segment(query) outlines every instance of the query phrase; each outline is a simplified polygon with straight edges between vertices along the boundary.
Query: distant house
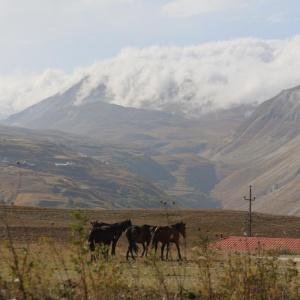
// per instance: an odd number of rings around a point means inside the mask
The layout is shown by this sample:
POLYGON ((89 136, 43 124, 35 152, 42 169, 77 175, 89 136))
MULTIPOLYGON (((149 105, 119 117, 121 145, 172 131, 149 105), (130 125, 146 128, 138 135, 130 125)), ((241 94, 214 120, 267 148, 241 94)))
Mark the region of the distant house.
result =
POLYGON ((223 238, 219 239, 211 243, 211 247, 215 249, 225 250, 231 252, 253 252, 259 250, 259 249, 264 250, 286 250, 293 253, 300 253, 300 238, 281 238, 259 237, 255 237, 233 236, 223 238))

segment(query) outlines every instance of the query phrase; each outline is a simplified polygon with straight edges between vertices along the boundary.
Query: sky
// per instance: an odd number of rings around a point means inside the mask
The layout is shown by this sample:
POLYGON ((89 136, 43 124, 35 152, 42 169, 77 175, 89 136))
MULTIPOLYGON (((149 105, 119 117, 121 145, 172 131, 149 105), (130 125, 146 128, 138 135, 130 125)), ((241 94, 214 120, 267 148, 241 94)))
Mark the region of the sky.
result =
MULTIPOLYGON (((204 51, 211 54, 220 64, 204 69, 208 77, 228 61, 234 42, 236 50, 244 53, 236 57, 237 65, 242 57, 247 63, 241 71, 246 71, 250 64, 249 59, 254 51, 257 55, 255 61, 260 64, 261 58, 258 48, 263 48, 266 56, 271 55, 270 61, 264 61, 268 67, 272 60, 272 72, 277 67, 284 68, 286 76, 281 80, 280 89, 283 85, 292 86, 300 75, 294 68, 291 75, 287 72, 291 58, 297 61, 298 44, 300 21, 299 13, 300 5, 299 0, 121 0, 0 0, 0 107, 3 115, 13 113, 69 86, 85 74, 104 65, 113 82, 118 72, 115 65, 117 61, 120 67, 125 65, 128 69, 127 80, 132 72, 128 63, 135 65, 135 59, 144 53, 149 58, 156 61, 164 54, 166 66, 170 63, 174 50, 182 59, 181 74, 195 72, 189 63, 191 56, 196 56, 204 51), (284 51, 291 53, 289 58, 277 52, 285 47, 290 47, 284 51), (128 59, 127 63, 123 64, 125 53, 128 59), (112 64, 115 71, 107 70, 112 64), (222 48, 217 55, 216 48, 222 48)), ((274 88, 266 93, 256 86, 253 92, 246 95, 236 95, 235 98, 245 99, 254 96, 260 98, 276 93, 278 89, 274 88)), ((118 92, 115 102, 123 105, 125 97, 128 105, 141 106, 142 100, 145 104, 150 99, 143 99, 137 104, 127 99, 132 93, 118 92)), ((213 87, 205 86, 203 90, 209 90, 209 95, 196 93, 197 97, 212 98, 222 90, 217 79, 214 92, 213 87)), ((143 72, 155 77, 154 71, 147 63, 143 72)), ((232 73, 222 74, 230 79, 230 88, 234 87, 232 73)), ((125 84, 120 77, 114 84, 125 84)), ((94 74, 101 77, 105 75, 98 71, 94 74)), ((205 81, 193 83, 203 86, 205 81)), ((165 72, 172 72, 171 67, 166 68, 165 72)), ((138 100, 142 94, 133 94, 138 100)), ((161 88, 153 84, 152 89, 161 88)), ((252 84, 246 81, 246 88, 252 84)), ((199 60, 207 66, 207 61, 199 60)), ((225 68, 225 72, 234 72, 225 68)), ((119 90, 125 87, 113 87, 119 90)), ((230 95, 230 91, 226 89, 226 94, 230 95)))

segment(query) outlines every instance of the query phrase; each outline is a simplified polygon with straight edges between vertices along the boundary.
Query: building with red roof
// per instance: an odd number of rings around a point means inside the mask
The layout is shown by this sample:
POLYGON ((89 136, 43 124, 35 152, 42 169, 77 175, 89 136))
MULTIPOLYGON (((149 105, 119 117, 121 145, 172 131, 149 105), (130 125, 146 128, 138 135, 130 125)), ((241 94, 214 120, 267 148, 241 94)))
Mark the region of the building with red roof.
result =
POLYGON ((259 250, 286 250, 293 253, 300 253, 300 238, 282 238, 260 237, 256 237, 234 236, 230 236, 228 237, 222 238, 218 240, 211 243, 211 248, 218 249, 233 252, 253 252, 259 250))

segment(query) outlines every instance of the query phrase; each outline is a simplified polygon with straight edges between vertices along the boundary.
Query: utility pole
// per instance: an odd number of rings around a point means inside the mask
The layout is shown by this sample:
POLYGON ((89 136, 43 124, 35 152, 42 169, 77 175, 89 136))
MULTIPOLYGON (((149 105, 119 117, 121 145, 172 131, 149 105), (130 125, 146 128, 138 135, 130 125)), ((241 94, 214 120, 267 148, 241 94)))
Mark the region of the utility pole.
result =
POLYGON ((252 235, 252 202, 255 201, 256 198, 252 196, 252 187, 250 184, 249 191, 249 198, 246 198, 244 195, 244 200, 249 201, 248 224, 248 236, 251 237, 252 235))

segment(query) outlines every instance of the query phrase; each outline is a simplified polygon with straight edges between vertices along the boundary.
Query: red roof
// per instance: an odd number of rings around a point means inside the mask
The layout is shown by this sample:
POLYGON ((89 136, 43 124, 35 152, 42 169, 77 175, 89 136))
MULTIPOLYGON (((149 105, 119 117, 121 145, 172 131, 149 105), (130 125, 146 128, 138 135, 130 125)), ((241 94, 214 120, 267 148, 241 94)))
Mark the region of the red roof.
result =
POLYGON ((212 243, 211 246, 213 248, 231 251, 245 252, 250 251, 255 251, 259 249, 267 250, 280 249, 284 250, 288 250, 292 252, 300 252, 300 238, 281 238, 259 237, 254 237, 234 236, 230 236, 225 238, 220 239, 212 243))

